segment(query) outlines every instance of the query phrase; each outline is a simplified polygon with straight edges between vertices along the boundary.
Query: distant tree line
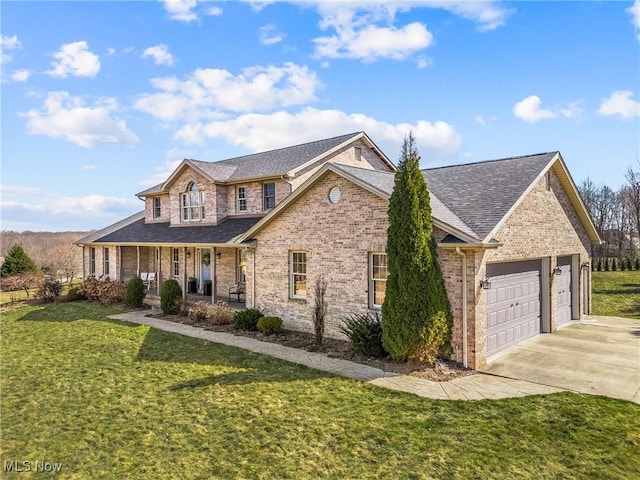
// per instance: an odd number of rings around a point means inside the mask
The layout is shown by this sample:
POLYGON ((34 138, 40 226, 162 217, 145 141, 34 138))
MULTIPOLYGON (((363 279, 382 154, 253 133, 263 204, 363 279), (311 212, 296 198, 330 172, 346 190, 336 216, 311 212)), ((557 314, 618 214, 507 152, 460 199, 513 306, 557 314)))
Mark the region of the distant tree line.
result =
POLYGON ((616 191, 603 184, 598 185, 588 177, 578 187, 580 194, 603 241, 602 245, 593 245, 591 254, 594 270, 635 270, 640 269, 640 158, 635 167, 629 166, 625 173, 626 183, 616 191))
MULTIPOLYGON (((82 272, 82 249, 73 243, 88 234, 87 232, 30 232, 1 231, 0 236, 0 255, 4 260, 5 265, 2 266, 2 276, 6 277, 19 272, 15 272, 15 265, 22 265, 21 260, 15 264, 10 263, 17 258, 23 258, 22 252, 35 264, 35 270, 57 278, 63 278, 70 280, 82 272)), ((30 266, 22 271, 35 271, 30 266)))

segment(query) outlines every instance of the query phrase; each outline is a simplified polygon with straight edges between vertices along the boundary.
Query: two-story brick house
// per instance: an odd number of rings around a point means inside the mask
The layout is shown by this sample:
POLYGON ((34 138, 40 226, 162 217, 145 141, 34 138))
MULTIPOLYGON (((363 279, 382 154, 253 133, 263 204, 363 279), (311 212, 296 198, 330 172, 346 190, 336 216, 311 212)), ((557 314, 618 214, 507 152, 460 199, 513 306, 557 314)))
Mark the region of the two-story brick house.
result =
MULTIPOLYGON (((213 163, 185 160, 164 183, 137 194, 145 200, 145 211, 81 240, 85 248, 85 274, 105 274, 123 281, 140 272, 158 272, 158 287, 165 278, 176 278, 185 288, 188 276, 197 277, 202 292, 203 281, 211 277, 218 295, 225 296, 236 282, 246 283, 246 305, 283 318, 286 328, 312 330, 315 280, 321 276, 328 281, 327 335, 339 338, 341 318, 353 313, 379 310, 384 299, 387 271, 385 255, 388 199, 393 189, 395 167, 363 132, 213 163)), ((537 334, 552 331, 590 311, 590 244, 600 240, 559 152, 423 170, 429 188, 438 254, 454 316, 453 346, 455 358, 476 369, 486 363, 487 357, 537 334)))

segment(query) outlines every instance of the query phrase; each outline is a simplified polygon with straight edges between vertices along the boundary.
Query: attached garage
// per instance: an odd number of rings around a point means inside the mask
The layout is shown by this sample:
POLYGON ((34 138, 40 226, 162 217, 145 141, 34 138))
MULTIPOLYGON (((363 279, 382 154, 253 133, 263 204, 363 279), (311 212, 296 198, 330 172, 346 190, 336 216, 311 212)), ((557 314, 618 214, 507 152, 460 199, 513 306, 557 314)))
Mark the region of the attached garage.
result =
POLYGON ((557 295, 556 298, 556 327, 572 320, 572 256, 566 256, 564 257, 558 257, 557 263, 558 273, 555 278, 557 295))
POLYGON ((487 264, 487 272, 491 285, 487 293, 487 355, 491 355, 526 339, 533 337, 541 332, 541 260, 528 261, 493 264, 487 264))

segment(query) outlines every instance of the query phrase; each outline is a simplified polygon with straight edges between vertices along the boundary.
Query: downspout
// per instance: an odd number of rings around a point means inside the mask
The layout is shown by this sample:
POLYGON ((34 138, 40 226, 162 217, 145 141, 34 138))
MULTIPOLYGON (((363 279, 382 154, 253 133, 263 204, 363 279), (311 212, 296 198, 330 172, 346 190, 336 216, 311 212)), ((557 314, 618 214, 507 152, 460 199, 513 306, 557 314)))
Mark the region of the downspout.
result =
POLYGON ((256 248, 254 248, 252 258, 253 256, 252 267, 252 303, 251 307, 255 309, 256 303, 256 248))
POLYGON ((468 351, 467 340, 467 270, 467 256, 462 252, 460 247, 456 247, 456 253, 462 257, 462 306, 463 336, 463 364, 465 368, 468 368, 468 356, 467 349, 468 351))

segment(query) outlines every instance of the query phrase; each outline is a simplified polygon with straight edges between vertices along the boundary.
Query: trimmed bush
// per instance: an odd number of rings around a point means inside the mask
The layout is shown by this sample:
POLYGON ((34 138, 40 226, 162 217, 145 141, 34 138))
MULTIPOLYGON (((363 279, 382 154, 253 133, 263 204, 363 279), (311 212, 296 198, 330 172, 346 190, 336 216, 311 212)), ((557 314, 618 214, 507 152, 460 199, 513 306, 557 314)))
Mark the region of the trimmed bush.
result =
POLYGON ((374 314, 368 313, 366 314, 354 314, 342 319, 343 324, 340 328, 343 333, 349 338, 354 352, 363 355, 370 357, 385 357, 387 353, 383 346, 382 339, 382 327, 379 314, 374 314))
POLYGON ((233 310, 223 301, 218 301, 214 306, 206 302, 196 302, 188 311, 188 316, 193 321, 206 321, 212 325, 224 325, 233 323, 234 317, 233 310))
POLYGON ((59 298, 62 292, 62 285, 60 281, 49 278, 44 278, 38 288, 36 295, 36 297, 46 302, 53 302, 57 298, 59 298))
POLYGON ((211 325, 228 325, 233 323, 234 319, 234 311, 228 306, 226 302, 222 301, 218 301, 215 305, 209 305, 207 320, 211 325))
POLYGON ((126 293, 126 288, 121 282, 113 281, 108 277, 105 278, 101 277, 97 278, 94 276, 89 276, 83 283, 79 290, 79 293, 88 299, 98 301, 105 305, 110 305, 121 302, 125 299, 126 293))
POLYGON ((182 290, 178 282, 174 279, 169 279, 162 283, 161 294, 161 309, 164 314, 171 315, 178 314, 180 311, 182 295, 182 290))
POLYGON ((134 308, 138 308, 142 307, 144 298, 146 295, 146 291, 145 286, 142 280, 139 276, 134 276, 128 281, 127 285, 126 298, 126 302, 127 306, 134 308))
POLYGON ((76 301, 85 299, 85 298, 80 292, 80 291, 79 287, 74 287, 70 288, 67 294, 67 301, 76 301))
POLYGON ((243 330, 257 330, 257 324, 259 319, 263 317, 263 314, 257 309, 253 308, 234 312, 234 325, 236 329, 243 330))
POLYGON ((257 323, 257 330, 263 334, 268 335, 282 332, 282 326, 283 322, 280 317, 265 317, 260 318, 257 323))
POLYGON ((207 319, 209 306, 206 302, 199 301, 194 304, 188 311, 188 315, 189 319, 195 322, 203 321, 207 319))

